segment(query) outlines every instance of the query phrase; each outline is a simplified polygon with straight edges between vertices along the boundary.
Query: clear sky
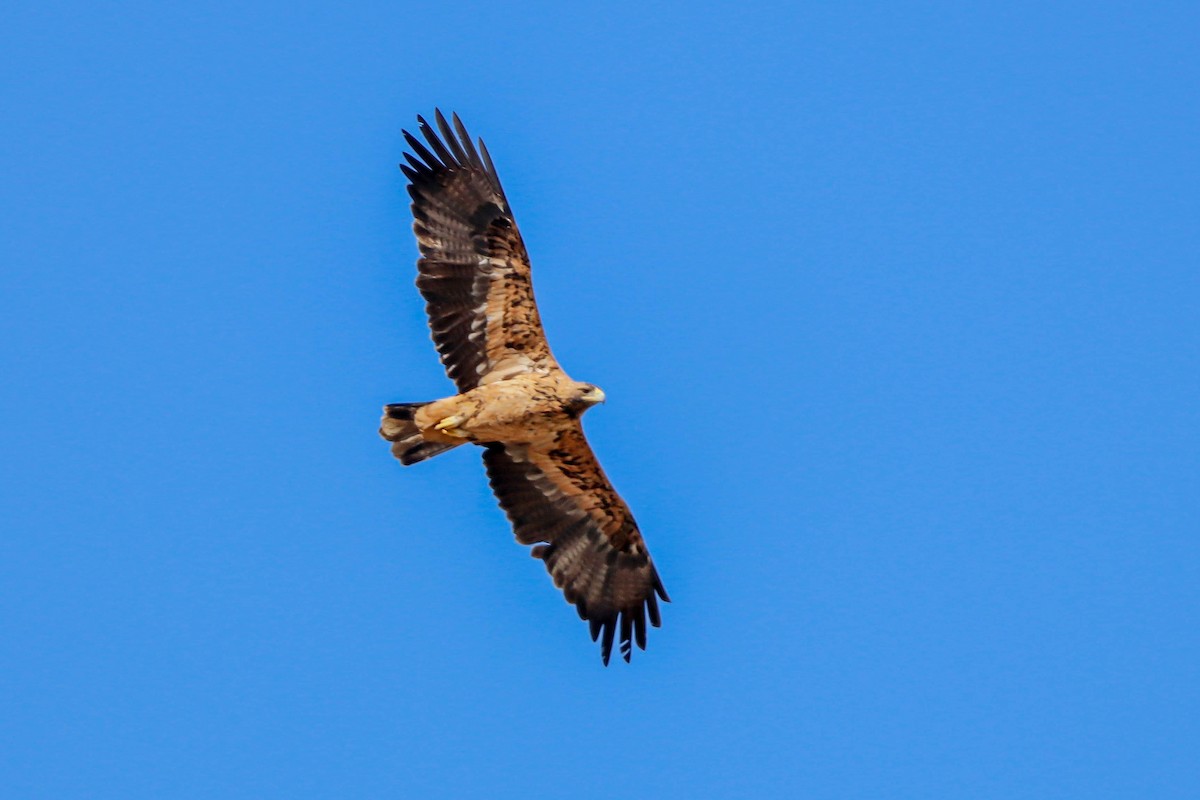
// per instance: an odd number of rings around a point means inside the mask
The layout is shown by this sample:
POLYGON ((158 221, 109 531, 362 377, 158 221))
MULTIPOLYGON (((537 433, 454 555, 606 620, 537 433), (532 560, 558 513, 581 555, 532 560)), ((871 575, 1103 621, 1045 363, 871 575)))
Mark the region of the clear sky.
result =
POLYGON ((1018 3, 294 3, 49 3, 6 9, 0 50, 0 398, 0 780, 5 798, 74 798, 1192 798, 1200 796, 1200 17, 1196 4, 1018 3), (605 670, 580 621, 514 538, 488 490, 476 451, 462 450, 405 470, 376 435, 380 405, 447 395, 417 292, 400 129, 439 105, 487 140, 530 250, 544 319, 557 355, 574 377, 602 385, 610 401, 586 418, 592 445, 639 519, 672 600, 646 651, 605 670))

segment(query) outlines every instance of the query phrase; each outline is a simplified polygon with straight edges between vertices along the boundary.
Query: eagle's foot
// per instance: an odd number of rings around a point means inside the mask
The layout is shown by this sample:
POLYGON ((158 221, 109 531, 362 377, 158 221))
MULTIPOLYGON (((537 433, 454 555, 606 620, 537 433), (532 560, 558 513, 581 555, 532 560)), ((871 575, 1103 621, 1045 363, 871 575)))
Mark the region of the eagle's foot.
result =
POLYGON ((468 438, 469 434, 456 426, 465 421, 464 417, 457 415, 452 415, 443 419, 434 425, 434 429, 446 435, 457 438, 468 438))

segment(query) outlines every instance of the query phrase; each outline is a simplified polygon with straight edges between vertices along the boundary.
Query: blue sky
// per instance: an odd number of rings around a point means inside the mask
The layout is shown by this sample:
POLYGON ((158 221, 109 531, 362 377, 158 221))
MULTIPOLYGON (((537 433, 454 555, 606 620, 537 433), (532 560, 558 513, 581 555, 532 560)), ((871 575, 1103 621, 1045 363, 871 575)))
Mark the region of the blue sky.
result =
POLYGON ((568 10, 561 4, 44 4, 6 11, 0 89, 0 425, 6 452, 0 490, 0 781, 18 798, 639 797, 971 798, 1194 797, 1200 792, 1200 633, 1200 149, 1200 15, 1193 4, 606 4, 568 10), (556 353, 574 377, 603 385, 610 401, 587 417, 587 432, 614 482, 634 508, 673 600, 644 654, 604 670, 584 627, 512 536, 470 451, 403 470, 375 434, 381 404, 448 394, 417 297, 400 130, 440 105, 487 139, 532 255, 542 312, 556 353))

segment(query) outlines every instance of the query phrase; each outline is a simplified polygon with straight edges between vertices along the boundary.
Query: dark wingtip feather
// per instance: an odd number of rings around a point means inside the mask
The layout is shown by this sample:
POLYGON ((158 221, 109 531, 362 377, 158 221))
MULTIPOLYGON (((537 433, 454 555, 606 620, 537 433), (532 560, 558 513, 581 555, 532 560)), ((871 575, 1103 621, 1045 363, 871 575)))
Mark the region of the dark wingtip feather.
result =
MULTIPOLYGON (((410 167, 418 173, 429 173, 430 171, 429 166, 412 154, 405 151, 404 157, 410 167)), ((401 164, 401 168, 403 169, 405 165, 401 164)))
POLYGON ((608 666, 610 659, 614 637, 616 630, 616 619, 609 619, 604 624, 603 636, 601 644, 602 658, 604 665, 608 666))
POLYGON ((464 125, 458 115, 455 112, 452 116, 453 124, 464 147, 468 152, 470 159, 473 164, 479 164, 480 160, 479 156, 464 125))
POLYGON ((453 154, 441 140, 437 134, 429 124, 422 116, 418 115, 418 126, 420 131, 446 167, 452 167, 457 165, 457 160, 453 154))
POLYGON ((654 587, 656 592, 664 602, 672 602, 667 594, 660 578, 655 569, 654 574, 654 587))
POLYGON ((464 165, 468 164, 469 160, 461 144, 440 109, 435 109, 435 119, 442 136, 443 141, 447 144, 453 153, 457 162, 464 165))
POLYGON ((498 185, 499 181, 497 173, 485 143, 482 138, 478 138, 478 144, 479 150, 486 170, 495 183, 498 185))
POLYGON ((661 619, 656 596, 652 593, 648 595, 646 604, 650 622, 653 627, 661 627, 661 619))
POLYGON ((405 130, 403 134, 408 145, 416 154, 421 159, 425 162, 424 168, 431 171, 443 168, 445 165, 435 156, 411 133, 405 130))

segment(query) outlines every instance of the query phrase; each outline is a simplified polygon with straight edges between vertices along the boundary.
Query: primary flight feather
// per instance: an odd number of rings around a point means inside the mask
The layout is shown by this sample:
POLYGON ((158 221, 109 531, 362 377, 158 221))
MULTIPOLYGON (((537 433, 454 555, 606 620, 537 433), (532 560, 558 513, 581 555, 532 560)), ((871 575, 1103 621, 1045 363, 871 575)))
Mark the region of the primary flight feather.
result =
POLYGON ((647 624, 660 626, 658 599, 669 600, 630 510, 609 482, 585 438, 580 419, 585 411, 605 398, 597 386, 572 380, 556 362, 546 340, 534 298, 528 256, 492 161, 481 139, 476 149, 457 115, 453 115, 453 129, 439 110, 434 114, 438 132, 419 116, 418 127, 426 142, 404 131, 410 149, 401 168, 408 179, 419 250, 417 286, 424 297, 434 342, 458 395, 426 403, 404 403, 385 405, 380 434, 392 443, 392 453, 407 466, 468 442, 482 446, 490 483, 520 543, 534 545, 531 555, 544 561, 553 580, 589 626, 593 640, 600 639, 602 659, 607 666, 615 638, 623 658, 629 662, 634 642, 644 650, 647 624))

